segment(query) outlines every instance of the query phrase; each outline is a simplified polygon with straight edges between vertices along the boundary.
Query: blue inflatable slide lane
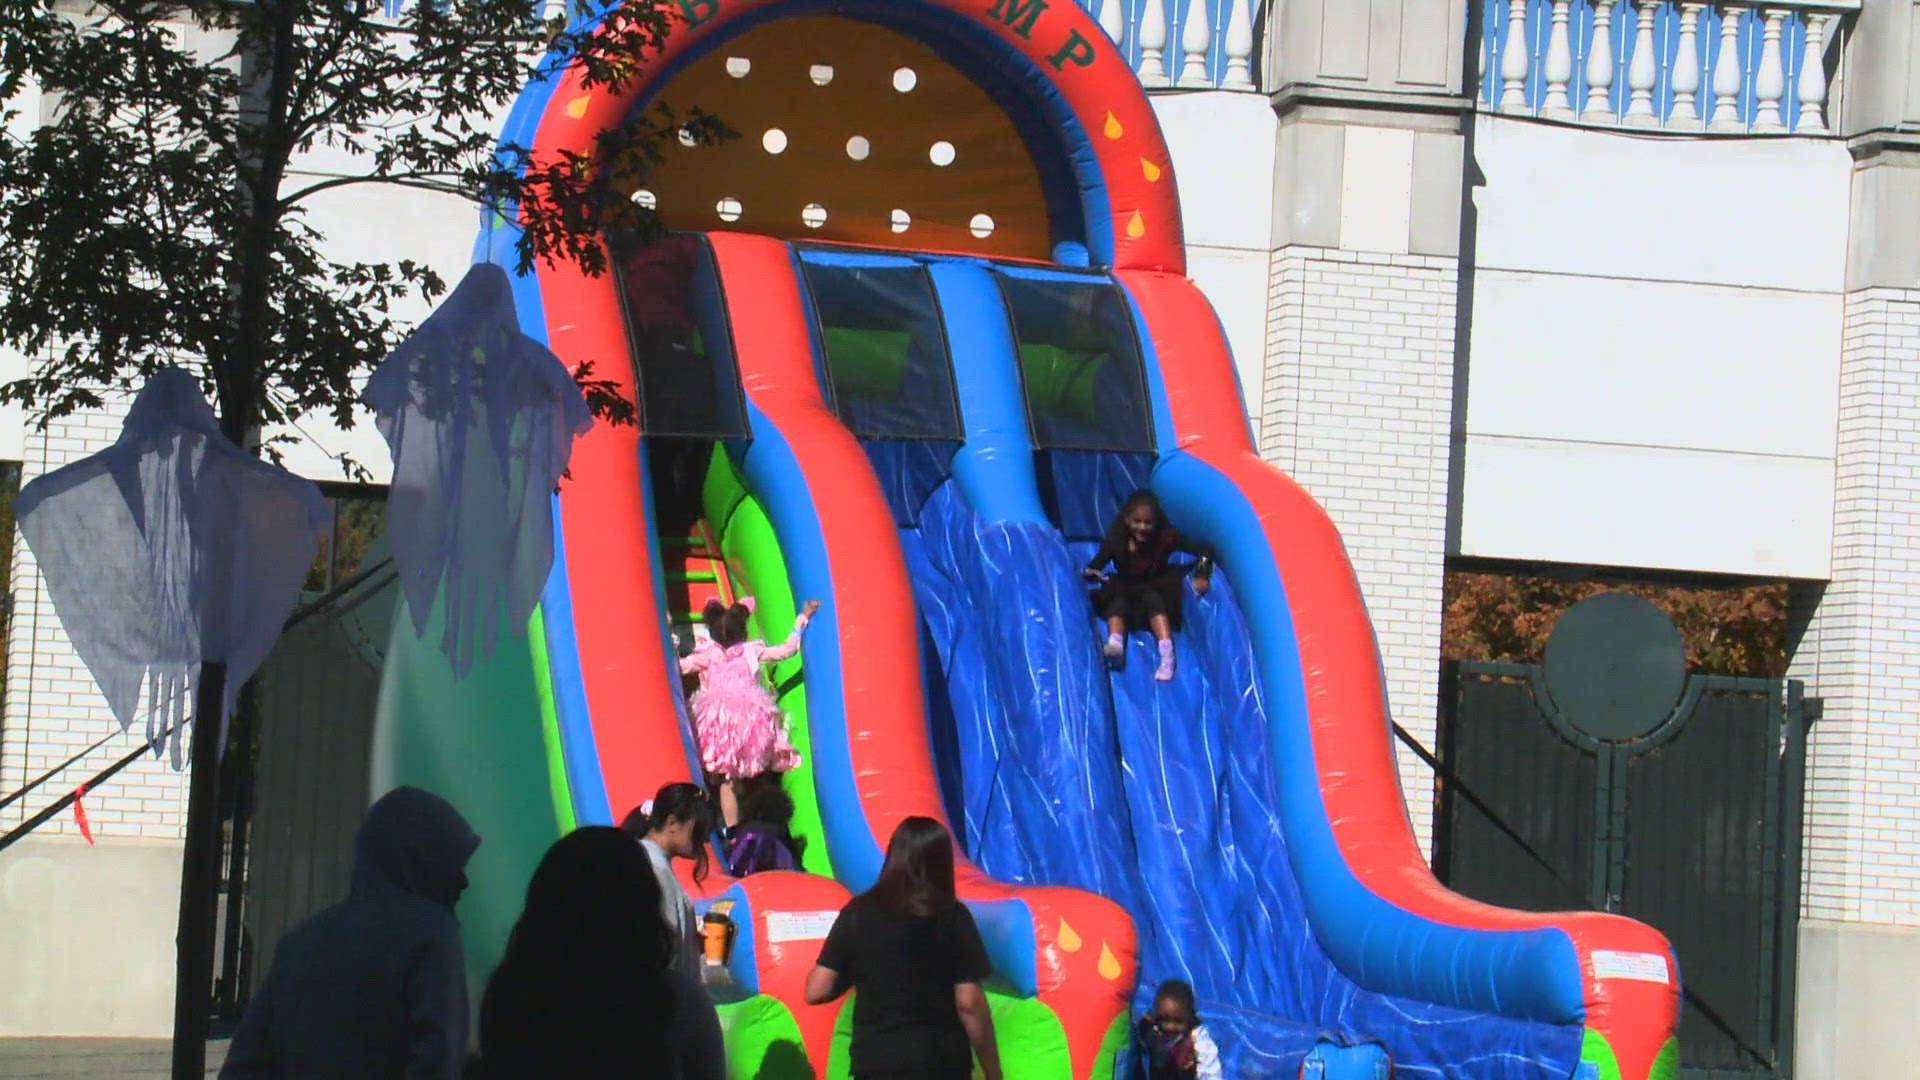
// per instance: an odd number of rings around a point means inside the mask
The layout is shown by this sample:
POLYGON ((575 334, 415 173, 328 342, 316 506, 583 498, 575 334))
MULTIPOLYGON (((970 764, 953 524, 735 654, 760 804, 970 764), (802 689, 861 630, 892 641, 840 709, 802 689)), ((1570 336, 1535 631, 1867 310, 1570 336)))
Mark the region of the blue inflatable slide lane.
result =
MULTIPOLYGON (((942 750, 943 785, 969 852, 989 873, 1013 881, 1072 885, 1120 900, 1137 922, 1142 972, 1137 1008, 1146 1010, 1159 979, 1190 980, 1228 1076, 1294 1076, 1311 1055, 1328 1059, 1320 1076, 1373 1076, 1388 1052, 1400 1077, 1478 1076, 1565 1080, 1579 1056, 1580 1027, 1499 1018, 1366 992, 1335 968, 1311 932, 1271 792, 1277 789, 1248 632, 1227 573, 1217 573, 1207 598, 1187 593, 1175 680, 1156 684, 1151 638, 1135 634, 1125 667, 1109 674, 1097 648, 1101 635, 1079 573, 1102 527, 1130 490, 1156 480, 1150 455, 1034 452, 998 275, 1048 276, 931 259, 967 435, 947 477, 891 485, 923 629, 936 746, 942 750), (1380 1050, 1329 1054, 1351 1044, 1380 1050), (931 487, 917 508, 903 501, 931 487)), ((1113 288, 1098 278, 1060 274, 1072 287, 1113 288)))

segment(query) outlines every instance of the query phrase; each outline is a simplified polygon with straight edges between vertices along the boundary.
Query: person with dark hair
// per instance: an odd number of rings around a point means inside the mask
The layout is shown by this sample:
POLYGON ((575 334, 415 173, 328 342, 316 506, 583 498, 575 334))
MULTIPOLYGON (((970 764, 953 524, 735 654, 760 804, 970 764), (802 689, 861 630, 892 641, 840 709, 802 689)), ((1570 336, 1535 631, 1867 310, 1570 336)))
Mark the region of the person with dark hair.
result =
POLYGON ((721 1080, 726 1074, 721 1029, 712 1002, 698 981, 672 969, 674 946, 661 921, 633 919, 634 910, 656 910, 661 890, 647 858, 622 830, 591 825, 576 830, 556 842, 543 857, 528 886, 525 906, 509 937, 506 951, 483 996, 479 1022, 481 1080, 544 1080, 548 1077, 671 1077, 677 1080, 721 1080))
POLYGON ((987 953, 970 911, 956 899, 953 841, 946 827, 931 818, 906 817, 893 832, 879 877, 868 891, 848 902, 833 925, 804 987, 808 1004, 825 1004, 855 989, 850 1057, 854 1080, 913 1077, 934 1080, 967 1080, 976 1054, 987 1080, 1000 1080, 1002 1075, 992 1021, 982 985, 990 970, 987 953))
POLYGON ((658 911, 674 942, 674 970, 697 981, 700 977, 701 931, 691 900, 672 868, 674 858, 692 862, 691 876, 697 885, 708 876, 708 846, 715 828, 714 809, 703 787, 680 781, 662 786, 651 801, 629 813, 620 826, 621 830, 637 840, 651 861, 659 887, 658 911))
POLYGON ((767 870, 793 870, 800 865, 802 843, 790 835, 790 824, 795 811, 794 802, 784 789, 781 774, 764 773, 738 783, 740 822, 725 830, 725 855, 732 874, 737 877, 767 870))
POLYGON ((678 663, 682 673, 699 675, 699 688, 689 702, 703 770, 722 779, 722 821, 730 826, 738 822, 736 782, 769 771, 788 772, 800 763, 800 756, 791 744, 782 715, 761 677, 762 668, 797 654, 802 634, 820 602, 808 601, 797 617, 787 640, 775 646, 747 636, 748 621, 755 608, 752 596, 730 606, 711 599, 702 613, 709 637, 678 663))
POLYGON ((468 1003, 464 960, 454 906, 468 884, 464 868, 481 841, 458 811, 441 797, 413 787, 399 787, 374 802, 358 830, 350 895, 287 932, 275 950, 268 974, 248 1006, 219 1075, 225 1080, 453 1080, 461 1075, 467 1049, 468 1003))
POLYGON ((1176 551, 1198 557, 1191 571, 1194 592, 1203 596, 1209 588, 1213 562, 1207 549, 1190 543, 1169 525, 1157 495, 1143 488, 1129 496, 1114 519, 1100 548, 1083 570, 1083 576, 1100 585, 1093 597, 1094 608, 1107 623, 1108 635, 1103 652, 1110 666, 1118 668, 1124 659, 1124 636, 1130 629, 1149 628, 1158 641, 1159 661, 1154 678, 1169 682, 1174 676, 1173 625, 1179 611, 1181 580, 1188 570, 1171 562, 1176 551), (1113 573, 1104 571, 1111 564, 1113 573))
POLYGON ((1221 1080, 1222 1072, 1217 1048, 1197 1014, 1194 992, 1189 983, 1178 979, 1163 981, 1156 990, 1153 1010, 1140 1018, 1135 1032, 1145 1060, 1149 1080, 1221 1080))

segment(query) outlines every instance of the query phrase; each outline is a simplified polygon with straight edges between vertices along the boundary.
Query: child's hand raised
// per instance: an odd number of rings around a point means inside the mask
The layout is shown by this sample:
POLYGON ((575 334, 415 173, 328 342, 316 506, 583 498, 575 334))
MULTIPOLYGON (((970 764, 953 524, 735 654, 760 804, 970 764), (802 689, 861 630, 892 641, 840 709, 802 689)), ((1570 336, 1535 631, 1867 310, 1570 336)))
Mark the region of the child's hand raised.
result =
POLYGON ((821 606, 819 600, 809 600, 804 606, 802 612, 803 615, 810 618, 818 611, 821 606))

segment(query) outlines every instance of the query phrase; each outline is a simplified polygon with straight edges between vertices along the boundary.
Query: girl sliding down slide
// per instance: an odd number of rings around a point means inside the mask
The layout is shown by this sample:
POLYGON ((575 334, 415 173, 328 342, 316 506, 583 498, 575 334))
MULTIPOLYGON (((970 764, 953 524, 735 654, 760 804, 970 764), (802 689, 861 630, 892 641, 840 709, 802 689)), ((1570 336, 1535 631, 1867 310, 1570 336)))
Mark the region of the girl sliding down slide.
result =
POLYGON ((1109 527, 1106 538, 1082 574, 1101 585, 1092 597, 1096 611, 1107 623, 1109 633, 1103 651, 1110 666, 1118 668, 1124 658, 1124 636, 1130 629, 1149 628, 1158 641, 1159 659, 1154 678, 1169 682, 1174 676, 1173 624, 1179 614, 1180 582, 1188 568, 1170 562, 1175 551, 1198 556, 1191 572, 1196 595, 1204 595, 1209 587, 1212 564, 1209 552, 1190 544, 1169 525, 1156 495, 1144 488, 1130 495, 1109 527), (1115 571, 1109 574, 1102 572, 1110 563, 1115 571))

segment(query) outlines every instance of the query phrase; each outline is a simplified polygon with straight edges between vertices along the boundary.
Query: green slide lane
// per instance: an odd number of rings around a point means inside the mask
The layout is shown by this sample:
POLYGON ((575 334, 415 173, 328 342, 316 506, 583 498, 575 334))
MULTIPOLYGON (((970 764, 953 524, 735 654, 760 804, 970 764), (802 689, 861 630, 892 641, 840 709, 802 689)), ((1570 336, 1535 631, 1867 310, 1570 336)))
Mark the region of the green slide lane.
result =
MULTIPOLYGON (((771 523, 757 500, 747 492, 744 482, 723 447, 716 447, 703 490, 703 514, 719 540, 721 552, 738 595, 754 595, 757 607, 750 632, 768 641, 782 641, 794 623, 797 605, 771 523)), ((777 703, 789 719, 791 741, 802 757, 802 765, 783 776, 784 786, 796 806, 790 832, 804 841, 802 868, 809 873, 831 877, 833 873, 813 781, 812 752, 800 655, 775 665, 770 673, 777 703)))
MULTIPOLYGON (((749 632, 771 642, 784 639, 797 613, 797 603, 772 526, 759 502, 746 489, 744 481, 723 447, 716 446, 702 490, 702 512, 717 541, 736 595, 754 595, 757 604, 749 632)), ((799 1028, 789 1007, 771 996, 759 995, 719 1006, 731 1080, 811 1080, 812 1069, 800 1051, 799 1028)), ((802 757, 802 764, 784 776, 784 786, 796 806, 791 833, 804 841, 801 869, 824 877, 833 874, 813 782, 812 752, 800 655, 774 665, 769 674, 776 702, 788 718, 790 739, 802 757)))

